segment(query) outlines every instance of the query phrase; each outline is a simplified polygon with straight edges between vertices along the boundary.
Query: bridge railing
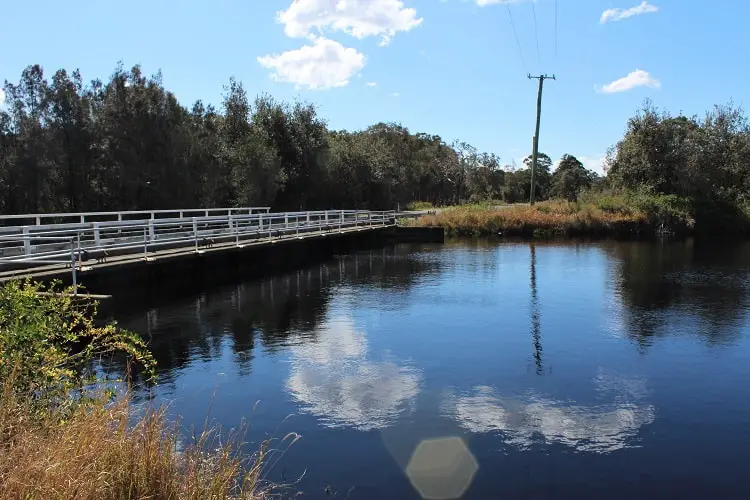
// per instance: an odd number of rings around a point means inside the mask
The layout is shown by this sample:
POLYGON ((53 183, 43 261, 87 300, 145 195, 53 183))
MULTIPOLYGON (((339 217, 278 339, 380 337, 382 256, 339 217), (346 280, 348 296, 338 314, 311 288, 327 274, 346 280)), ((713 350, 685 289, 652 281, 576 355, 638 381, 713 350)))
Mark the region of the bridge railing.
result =
POLYGON ((309 232, 321 232, 395 224, 396 213, 391 211, 332 210, 303 212, 219 214, 199 217, 153 218, 134 220, 84 222, 3 227, 0 233, 0 269, 12 267, 21 268, 74 262, 73 268, 89 261, 102 261, 114 256, 141 253, 146 260, 150 253, 161 250, 192 247, 197 253, 216 244, 232 244, 239 246, 263 238, 299 237, 309 232))
POLYGON ((120 222, 130 220, 157 219, 183 218, 197 216, 203 217, 216 216, 242 215, 264 213, 270 213, 270 207, 240 207, 234 208, 186 209, 137 211, 103 212, 62 213, 42 214, 26 214, 0 215, 0 231, 6 226, 33 225, 38 226, 56 224, 96 222, 116 221, 120 222))

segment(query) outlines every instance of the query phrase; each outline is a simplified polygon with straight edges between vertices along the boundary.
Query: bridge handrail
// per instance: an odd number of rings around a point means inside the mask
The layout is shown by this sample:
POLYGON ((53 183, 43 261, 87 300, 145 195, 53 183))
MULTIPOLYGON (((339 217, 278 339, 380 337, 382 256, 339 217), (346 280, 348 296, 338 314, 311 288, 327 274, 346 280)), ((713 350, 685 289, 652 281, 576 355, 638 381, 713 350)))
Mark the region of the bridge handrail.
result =
MULTIPOLYGON (((216 221, 227 221, 231 215, 232 220, 241 221, 257 220, 267 217, 275 218, 308 216, 316 216, 334 213, 347 215, 358 214, 362 215, 369 214, 391 213, 394 211, 335 210, 322 211, 294 212, 275 213, 267 212, 253 214, 229 214, 225 216, 199 216, 175 218, 137 219, 110 221, 73 222, 42 225, 38 224, 13 226, 0 226, 0 235, 13 234, 24 229, 39 234, 47 229, 62 230, 92 229, 97 227, 101 229, 112 228, 118 228, 122 229, 129 226, 147 224, 153 221, 154 226, 158 225, 182 223, 191 223, 194 219, 201 223, 216 221)), ((0 217, 17 217, 15 216, 0 216, 0 217)))
POLYGON ((39 226, 16 226, 13 234, 0 234, 0 263, 37 263, 76 252, 76 260, 80 260, 81 252, 103 250, 117 251, 143 248, 146 254, 149 248, 182 243, 187 246, 193 243, 198 250, 198 240, 203 238, 236 239, 238 246, 240 239, 248 236, 268 233, 285 234, 294 231, 303 233, 324 228, 346 227, 370 224, 385 225, 397 215, 392 211, 338 210, 322 211, 247 214, 171 219, 153 219, 95 222, 80 224, 63 224, 39 226), (60 248, 59 242, 70 242, 70 248, 60 248))
POLYGON ((85 222, 86 217, 117 217, 118 222, 122 220, 123 216, 142 215, 150 215, 149 219, 156 219, 155 215, 170 214, 179 214, 181 218, 186 213, 202 213, 207 217, 209 213, 226 212, 228 216, 234 213, 240 214, 244 212, 253 213, 270 213, 270 207, 231 207, 233 208, 184 209, 121 211, 110 212, 106 211, 94 212, 77 212, 22 214, 0 215, 0 225, 3 221, 24 220, 34 220, 36 225, 41 225, 41 220, 47 219, 79 218, 82 223, 85 222))

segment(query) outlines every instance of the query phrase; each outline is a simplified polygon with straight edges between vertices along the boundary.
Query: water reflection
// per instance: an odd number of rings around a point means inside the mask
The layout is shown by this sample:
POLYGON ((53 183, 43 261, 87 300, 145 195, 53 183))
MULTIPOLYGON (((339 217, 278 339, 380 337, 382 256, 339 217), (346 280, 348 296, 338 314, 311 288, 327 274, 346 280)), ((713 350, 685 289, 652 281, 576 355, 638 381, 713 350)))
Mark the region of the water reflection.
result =
POLYGON ((445 407, 445 413, 456 419, 462 426, 474 433, 502 432, 506 443, 526 450, 539 443, 538 436, 547 442, 563 444, 582 452, 607 453, 635 446, 635 439, 641 427, 653 423, 656 409, 643 401, 647 394, 645 381, 638 379, 627 379, 601 373, 593 380, 597 391, 611 397, 611 402, 594 405, 579 405, 571 402, 549 398, 532 391, 520 397, 501 397, 493 387, 477 386, 469 394, 450 397, 445 407))
POLYGON ((745 324, 750 301, 750 243, 720 245, 700 243, 688 240, 683 242, 660 241, 654 244, 634 243, 620 243, 603 247, 611 257, 610 281, 622 303, 625 322, 623 333, 633 338, 643 347, 651 345, 652 339, 672 333, 693 334, 712 344, 725 344, 737 341, 745 324), (678 311, 682 319, 691 318, 677 327, 666 320, 674 318, 666 310, 678 311))
MULTIPOLYGON (((308 471, 299 487, 309 498, 328 498, 332 482, 353 498, 408 498, 414 487, 429 495, 427 487, 450 476, 450 486, 468 486, 467 497, 482 498, 647 496, 655 491, 678 497, 709 497, 719 489, 731 498, 744 489, 742 469, 750 438, 745 429, 750 413, 747 379, 750 355, 747 315, 750 308, 750 245, 708 249, 697 244, 524 242, 499 244, 450 242, 443 246, 400 246, 345 255, 280 276, 164 298, 117 319, 147 337, 159 363, 160 379, 154 393, 191 424, 204 422, 210 393, 217 388, 210 412, 227 429, 250 414, 254 431, 270 436, 282 425, 305 436, 281 462, 292 471, 308 471), (474 454, 476 473, 468 460, 452 460, 474 454), (696 495, 695 480, 705 487, 696 495), (284 419, 301 411, 303 417, 284 419)), ((293 474, 272 478, 282 483, 293 474)))
POLYGON ((283 350, 290 339, 300 335, 314 336, 322 329, 331 300, 353 286, 388 290, 391 299, 382 304, 386 308, 404 307, 408 290, 426 276, 439 274, 440 259, 430 258, 431 253, 438 254, 439 246, 426 246, 399 245, 342 256, 324 263, 273 277, 216 288, 207 293, 196 292, 194 296, 180 300, 157 297, 145 312, 129 312, 140 303, 117 302, 122 311, 117 316, 122 326, 140 333, 148 340, 162 376, 161 382, 170 382, 177 370, 184 368, 194 359, 210 360, 221 356, 222 338, 230 338, 236 362, 243 374, 249 374, 254 349, 258 342, 271 352, 283 350))
POLYGON ((320 326, 312 338, 301 338, 290 347, 292 354, 292 368, 287 384, 289 392, 302 406, 302 410, 317 416, 324 425, 331 427, 350 426, 364 431, 386 427, 403 411, 407 410, 418 393, 421 376, 418 371, 412 368, 400 366, 393 360, 378 361, 369 359, 366 336, 356 329, 352 320, 346 317, 334 318, 320 326))
POLYGON ((540 376, 543 372, 542 350, 543 351, 541 340, 541 328, 540 309, 537 291, 536 274, 536 252, 535 245, 532 241, 530 245, 530 258, 531 262, 530 267, 531 306, 531 323, 532 327, 531 331, 532 335, 534 350, 534 357, 536 368, 536 374, 540 376))

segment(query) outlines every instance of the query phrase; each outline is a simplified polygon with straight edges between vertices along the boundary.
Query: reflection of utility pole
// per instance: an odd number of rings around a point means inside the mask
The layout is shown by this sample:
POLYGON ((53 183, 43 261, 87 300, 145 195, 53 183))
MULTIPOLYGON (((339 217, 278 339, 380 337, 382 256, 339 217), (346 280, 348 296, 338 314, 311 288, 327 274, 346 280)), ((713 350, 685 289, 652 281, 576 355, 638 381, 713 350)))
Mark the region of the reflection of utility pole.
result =
POLYGON ((541 337, 540 326, 540 315, 536 282, 536 274, 535 270, 536 264, 535 246, 533 242, 530 245, 530 257, 531 255, 530 272, 531 302, 531 320, 532 330, 531 330, 534 348, 534 357, 536 365, 536 371, 537 375, 542 375, 543 370, 541 337))
POLYGON ((531 79, 539 79, 539 85, 535 134, 533 140, 533 147, 531 173, 530 198, 530 203, 532 206, 535 202, 535 176, 537 166, 540 125, 542 98, 544 79, 549 79, 556 80, 555 75, 551 76, 544 75, 536 76, 531 76, 529 73, 528 78, 531 79))

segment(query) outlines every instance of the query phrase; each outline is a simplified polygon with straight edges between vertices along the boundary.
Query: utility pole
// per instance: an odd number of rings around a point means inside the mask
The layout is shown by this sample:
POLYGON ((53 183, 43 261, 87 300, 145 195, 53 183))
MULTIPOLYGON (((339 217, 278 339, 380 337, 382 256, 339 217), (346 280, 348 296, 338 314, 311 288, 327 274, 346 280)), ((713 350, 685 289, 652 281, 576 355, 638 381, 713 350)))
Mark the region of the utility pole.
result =
POLYGON ((549 79, 556 80, 555 74, 551 76, 545 75, 533 76, 529 73, 528 78, 531 79, 539 79, 539 85, 535 134, 533 138, 533 148, 531 174, 530 199, 530 204, 534 206, 535 200, 535 175, 537 166, 538 154, 538 147, 542 100, 543 86, 545 79, 549 79))

